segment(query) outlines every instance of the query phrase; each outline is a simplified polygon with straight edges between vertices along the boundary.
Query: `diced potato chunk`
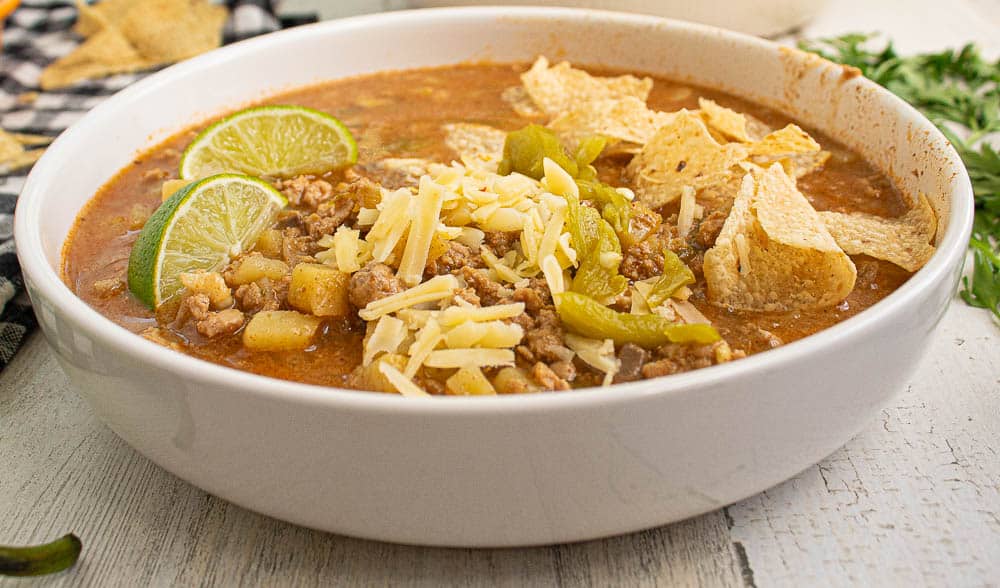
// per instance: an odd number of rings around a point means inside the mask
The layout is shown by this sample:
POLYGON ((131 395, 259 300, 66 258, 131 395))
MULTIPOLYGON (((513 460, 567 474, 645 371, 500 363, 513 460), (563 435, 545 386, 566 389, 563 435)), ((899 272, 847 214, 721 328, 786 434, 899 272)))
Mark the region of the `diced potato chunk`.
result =
POLYGON ((230 278, 231 283, 235 285, 241 285, 250 283, 266 277, 271 280, 276 281, 282 279, 289 271, 288 265, 282 261, 261 256, 262 255, 251 255, 242 259, 230 278))
POLYGON ((289 304, 299 310, 316 316, 329 317, 333 316, 340 317, 345 316, 352 310, 348 301, 348 282, 351 276, 323 264, 300 263, 293 268, 288 296, 289 304))
POLYGON ((505 367, 498 372, 494 377, 493 384, 497 393, 502 394, 512 394, 530 392, 537 392, 539 388, 529 375, 522 368, 510 367, 505 367))
POLYGON ((448 394, 455 395, 495 395, 496 391, 493 386, 478 367, 462 368, 446 380, 446 389, 448 394))
POLYGON ((254 315, 244 329, 242 337, 244 346, 248 349, 255 351, 283 351, 302 350, 309 346, 322 321, 317 317, 306 315, 293 311, 263 311, 254 315))
POLYGON ((402 355, 394 353, 388 353, 380 356, 368 365, 361 368, 360 384, 366 389, 380 392, 397 393, 396 389, 380 371, 379 366, 382 362, 386 362, 401 371, 405 368, 408 359, 402 355))
POLYGON ((208 296, 213 309, 223 309, 232 306, 233 300, 230 289, 219 272, 209 272, 198 271, 180 274, 180 280, 191 294, 204 294, 208 296))
POLYGON ((282 257, 283 253, 283 237, 282 232, 276 229, 269 229, 262 232, 254 246, 254 250, 262 254, 267 257, 278 259, 282 257))

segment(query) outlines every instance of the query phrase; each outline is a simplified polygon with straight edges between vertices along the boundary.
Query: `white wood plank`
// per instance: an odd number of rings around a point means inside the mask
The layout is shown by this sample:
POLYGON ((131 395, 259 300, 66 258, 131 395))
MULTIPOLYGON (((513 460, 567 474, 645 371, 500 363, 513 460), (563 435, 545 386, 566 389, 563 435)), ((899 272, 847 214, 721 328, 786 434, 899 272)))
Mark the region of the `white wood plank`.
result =
POLYGON ((759 585, 938 585, 967 586, 988 584, 1000 578, 1000 329, 983 318, 981 311, 956 303, 950 309, 925 361, 910 385, 867 430, 823 462, 790 481, 728 509, 733 520, 732 539, 743 544, 759 585))

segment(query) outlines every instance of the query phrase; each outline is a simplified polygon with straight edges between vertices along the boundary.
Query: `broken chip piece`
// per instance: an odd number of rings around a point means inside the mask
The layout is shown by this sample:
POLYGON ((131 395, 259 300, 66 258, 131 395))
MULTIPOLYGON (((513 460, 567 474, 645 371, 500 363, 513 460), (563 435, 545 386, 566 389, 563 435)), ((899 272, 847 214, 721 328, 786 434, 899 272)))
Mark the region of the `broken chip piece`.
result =
POLYGON ((747 157, 747 147, 737 143, 719 144, 711 135, 702 119, 695 112, 679 111, 671 123, 660 128, 627 167, 627 171, 635 183, 637 194, 641 202, 652 208, 656 208, 673 201, 681 196, 684 186, 690 186, 697 190, 717 184, 723 183, 731 177, 733 167, 747 157))
POLYGON ((784 162, 793 169, 796 178, 812 173, 822 167, 830 157, 830 152, 822 151, 820 145, 809 135, 795 124, 788 124, 784 128, 771 132, 760 140, 749 145, 749 152, 750 160, 762 166, 775 162, 784 162))
POLYGON ((612 144, 608 146, 608 152, 637 153, 642 147, 655 134, 657 129, 670 123, 675 118, 676 113, 657 112, 648 108, 643 100, 633 96, 627 96, 619 99, 605 99, 586 102, 558 116, 547 125, 551 129, 556 131, 563 143, 573 152, 580 141, 589 136, 599 135, 611 140, 612 144))
POLYGON ((699 97, 698 101, 701 114, 708 127, 720 134, 727 140, 741 142, 752 142, 748 129, 748 121, 744 115, 728 108, 722 107, 712 100, 699 97))
POLYGON ((499 129, 486 125, 467 123, 451 123, 443 126, 446 135, 444 143, 461 158, 470 157, 500 161, 503 157, 503 151, 507 133, 499 129))
POLYGON ((895 218, 886 218, 864 213, 819 212, 819 216, 840 247, 847 253, 853 255, 862 254, 893 263, 910 272, 914 272, 921 268, 933 255, 935 248, 931 243, 936 232, 937 221, 935 213, 925 196, 921 194, 912 208, 902 216, 895 218))
POLYGON ((39 78, 43 90, 52 90, 72 85, 83 80, 142 70, 182 60, 218 47, 221 43, 221 33, 227 14, 225 7, 216 6, 205 0, 106 0, 92 7, 82 2, 78 5, 79 19, 75 30, 87 39, 75 50, 46 67, 39 78))
POLYGON ((596 100, 635 97, 645 102, 653 85, 652 79, 625 75, 614 77, 598 77, 573 67, 566 61, 550 67, 547 59, 543 56, 538 58, 531 68, 521 76, 525 90, 535 105, 546 115, 555 116, 568 111, 579 104, 596 100))
POLYGON ((40 135, 9 133, 0 128, 0 174, 8 174, 30 166, 38 160, 43 153, 45 149, 26 150, 26 147, 45 145, 51 142, 51 137, 40 135))
POLYGON ((715 304, 740 310, 759 311, 783 311, 816 309, 831 306, 843 300, 853 289, 856 278, 856 269, 852 261, 838 245, 818 215, 778 163, 765 170, 753 170, 744 177, 741 189, 714 247, 704 254, 704 271, 710 300, 715 304))

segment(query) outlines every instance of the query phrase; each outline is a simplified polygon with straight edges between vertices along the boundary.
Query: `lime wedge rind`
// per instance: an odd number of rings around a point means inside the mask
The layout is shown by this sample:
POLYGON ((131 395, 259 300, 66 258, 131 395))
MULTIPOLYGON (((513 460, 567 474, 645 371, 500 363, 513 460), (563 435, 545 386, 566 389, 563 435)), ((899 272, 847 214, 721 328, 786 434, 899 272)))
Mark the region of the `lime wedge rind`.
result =
POLYGON ((240 173, 254 176, 287 178, 303 174, 320 174, 354 164, 357 160, 357 145, 347 127, 338 119, 318 110, 299 106, 275 105, 248 108, 233 114, 213 124, 200 133, 184 152, 180 165, 180 178, 192 179, 222 172, 240 173))
POLYGON ((147 222, 133 247, 129 262, 128 275, 129 288, 142 303, 154 309, 177 294, 181 288, 179 277, 182 272, 199 270, 212 271, 220 269, 234 256, 251 247, 261 232, 268 227, 287 201, 282 194, 261 179, 235 174, 218 174, 191 183, 177 191, 158 208, 147 222))

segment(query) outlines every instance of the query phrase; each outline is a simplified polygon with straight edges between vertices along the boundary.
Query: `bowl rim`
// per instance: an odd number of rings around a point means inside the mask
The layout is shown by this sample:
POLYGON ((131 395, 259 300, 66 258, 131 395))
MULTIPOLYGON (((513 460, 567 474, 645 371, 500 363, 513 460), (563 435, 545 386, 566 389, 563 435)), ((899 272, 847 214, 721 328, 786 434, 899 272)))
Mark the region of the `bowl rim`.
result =
MULTIPOLYGON (((638 14, 575 8, 507 6, 440 8, 386 12, 304 25, 237 42, 156 72, 103 101, 58 137, 30 172, 17 203, 14 222, 17 253, 27 282, 75 326, 110 346, 156 368, 179 375, 190 383, 240 389, 241 393, 310 405, 376 412, 430 415, 447 414, 508 414, 541 410, 574 410, 639 401, 648 397, 681 393, 759 372, 768 372, 833 347, 861 341, 893 313, 901 312, 930 287, 950 277, 956 258, 964 259, 973 218, 973 195, 966 169, 946 138, 916 109, 871 81, 860 77, 857 83, 888 98, 900 117, 912 121, 916 130, 929 131, 934 140, 948 147, 940 152, 941 160, 954 175, 946 233, 929 262, 895 291, 865 311, 804 338, 744 359, 663 377, 613 385, 612 389, 590 387, 555 393, 501 395, 485 397, 418 398, 289 381, 223 366, 160 346, 116 324, 76 296, 43 254, 40 205, 48 175, 57 172, 58 158, 87 132, 89 121, 146 92, 191 72, 240 55, 249 48, 387 23, 417 26, 424 22, 457 19, 491 20, 516 18, 523 20, 592 20, 595 16, 626 26, 672 30, 692 30, 729 39, 740 44, 775 49, 782 45, 763 39, 710 26, 638 14)), ((835 63, 820 61, 825 68, 840 68, 835 63)))

